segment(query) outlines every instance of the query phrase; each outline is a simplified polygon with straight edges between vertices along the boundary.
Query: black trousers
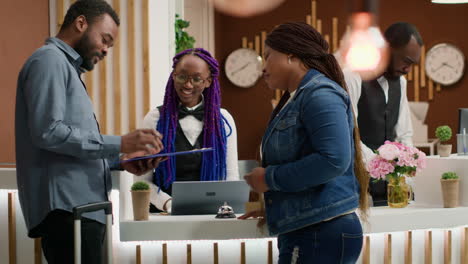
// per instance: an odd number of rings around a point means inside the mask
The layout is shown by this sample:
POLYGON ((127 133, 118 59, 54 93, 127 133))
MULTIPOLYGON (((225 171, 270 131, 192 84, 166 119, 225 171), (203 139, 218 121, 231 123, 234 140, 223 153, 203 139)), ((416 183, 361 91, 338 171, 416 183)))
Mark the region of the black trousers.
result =
MULTIPOLYGON (((41 224, 40 231, 42 238, 42 248, 45 256, 49 264, 55 264, 74 263, 74 225, 73 214, 67 211, 61 210, 55 210, 50 212, 41 224)), ((82 218, 81 225, 81 237, 82 243, 81 247, 82 255, 82 263, 91 264, 102 264, 104 260, 103 255, 104 249, 103 244, 106 230, 105 225, 90 219, 82 218)))

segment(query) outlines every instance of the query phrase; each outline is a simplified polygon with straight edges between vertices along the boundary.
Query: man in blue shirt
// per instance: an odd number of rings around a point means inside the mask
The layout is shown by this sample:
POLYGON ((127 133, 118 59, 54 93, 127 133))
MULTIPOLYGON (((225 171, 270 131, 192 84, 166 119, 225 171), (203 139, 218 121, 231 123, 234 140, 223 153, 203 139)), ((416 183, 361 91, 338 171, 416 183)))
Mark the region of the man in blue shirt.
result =
MULTIPOLYGON (((118 34, 119 18, 113 9, 103 0, 78 0, 68 10, 61 28, 57 36, 47 40, 45 45, 32 54, 25 63, 19 75, 17 89, 15 130, 18 192, 21 206, 30 237, 42 237, 42 248, 49 263, 73 263, 73 218, 71 212, 74 206, 95 202, 107 201, 111 186, 110 169, 125 169, 135 174, 140 175, 156 166, 160 160, 156 159, 145 162, 131 162, 120 164, 119 160, 145 154, 153 154, 162 150, 161 135, 153 129, 138 130, 123 136, 102 135, 94 115, 92 104, 80 75, 84 71, 93 69, 94 65, 106 56, 118 34)), ((82 224, 82 255, 83 263, 102 263, 102 248, 105 230, 105 217, 103 211, 85 214, 82 224)))

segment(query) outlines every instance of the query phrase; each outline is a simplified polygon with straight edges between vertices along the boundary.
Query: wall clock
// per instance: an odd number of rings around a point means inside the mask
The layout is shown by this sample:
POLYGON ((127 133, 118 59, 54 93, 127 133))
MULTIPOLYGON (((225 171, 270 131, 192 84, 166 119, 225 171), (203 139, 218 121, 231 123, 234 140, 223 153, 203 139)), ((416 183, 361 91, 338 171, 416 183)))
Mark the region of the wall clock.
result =
POLYGON ((461 79, 464 73, 465 62, 465 58, 463 53, 460 49, 455 46, 451 44, 445 43, 441 43, 434 46, 428 51, 426 55, 425 68, 427 75, 434 81, 443 85, 450 85, 455 83, 461 79))
POLYGON ((225 64, 225 71, 228 78, 234 85, 244 88, 248 88, 254 86, 258 80, 262 75, 263 65, 261 56, 258 55, 257 52, 252 49, 244 48, 233 50, 227 58, 225 64))

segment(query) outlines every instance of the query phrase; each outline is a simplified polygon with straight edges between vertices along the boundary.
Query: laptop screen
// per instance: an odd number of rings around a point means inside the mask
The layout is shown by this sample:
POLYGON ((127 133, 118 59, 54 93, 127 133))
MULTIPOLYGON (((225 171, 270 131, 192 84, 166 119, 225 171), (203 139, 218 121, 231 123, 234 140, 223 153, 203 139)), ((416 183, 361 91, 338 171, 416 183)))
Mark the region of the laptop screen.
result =
POLYGON ((196 215, 211 214, 216 215, 220 206, 222 206, 225 202, 234 209, 234 213, 239 214, 244 213, 245 209, 245 204, 248 200, 250 188, 244 180, 239 181, 196 181, 174 182, 172 186, 172 215, 196 215))

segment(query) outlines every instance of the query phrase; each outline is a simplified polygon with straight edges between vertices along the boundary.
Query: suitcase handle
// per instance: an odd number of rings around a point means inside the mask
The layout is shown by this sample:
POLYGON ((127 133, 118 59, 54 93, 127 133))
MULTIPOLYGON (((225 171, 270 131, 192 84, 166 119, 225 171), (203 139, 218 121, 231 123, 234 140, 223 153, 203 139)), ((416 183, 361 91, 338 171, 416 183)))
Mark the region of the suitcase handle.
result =
POLYGON ((77 264, 81 264, 81 222, 82 214, 95 211, 104 210, 106 215, 106 233, 107 239, 106 243, 107 261, 109 264, 113 263, 112 244, 112 203, 109 201, 103 201, 105 202, 90 203, 85 205, 77 206, 73 208, 74 226, 74 262, 77 264))
POLYGON ((109 201, 103 201, 105 202, 90 203, 85 205, 77 206, 73 208, 73 212, 74 220, 80 220, 83 214, 87 212, 91 212, 100 210, 104 210, 106 215, 108 215, 112 214, 112 203, 109 201))

